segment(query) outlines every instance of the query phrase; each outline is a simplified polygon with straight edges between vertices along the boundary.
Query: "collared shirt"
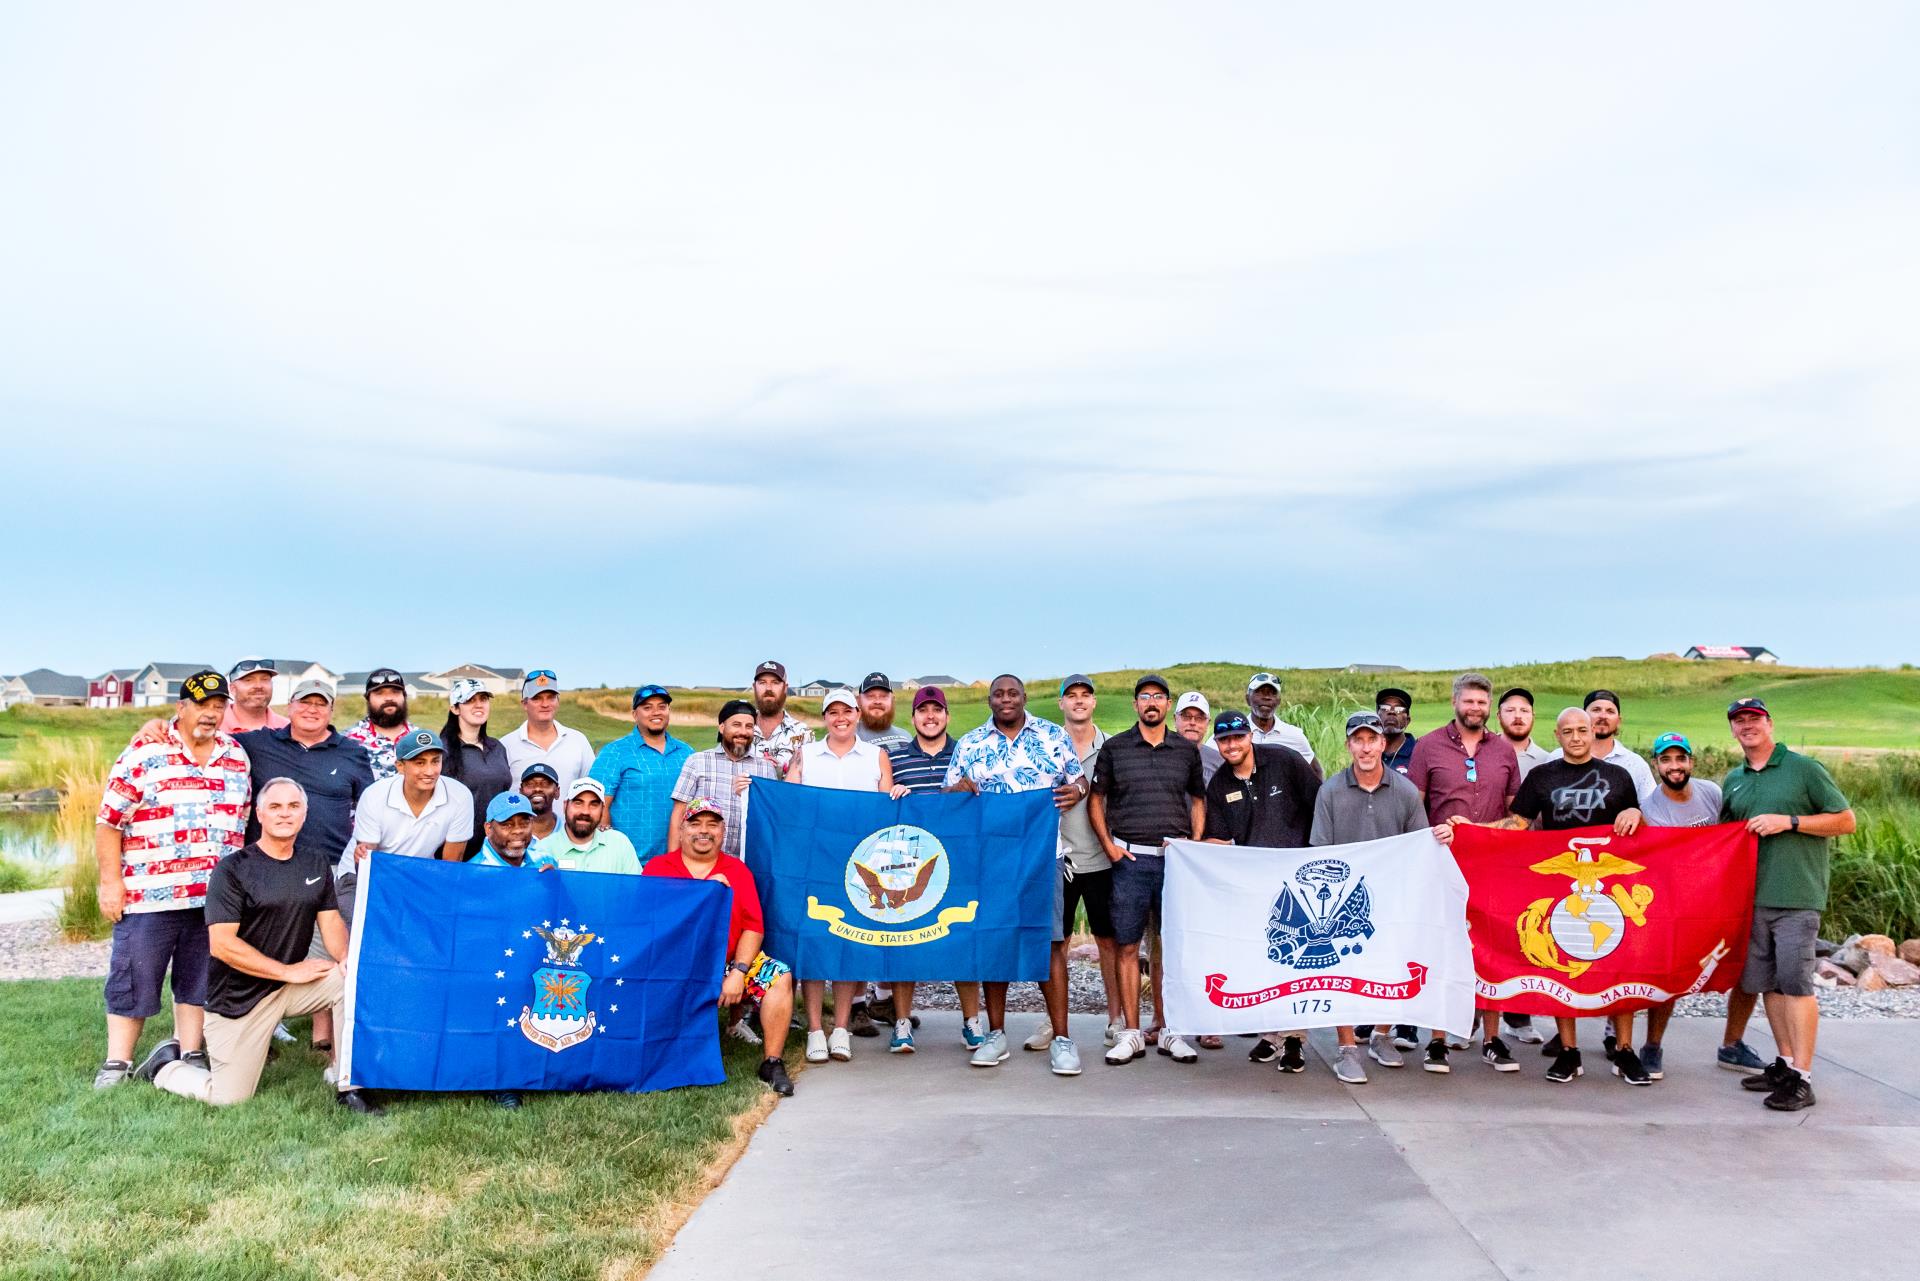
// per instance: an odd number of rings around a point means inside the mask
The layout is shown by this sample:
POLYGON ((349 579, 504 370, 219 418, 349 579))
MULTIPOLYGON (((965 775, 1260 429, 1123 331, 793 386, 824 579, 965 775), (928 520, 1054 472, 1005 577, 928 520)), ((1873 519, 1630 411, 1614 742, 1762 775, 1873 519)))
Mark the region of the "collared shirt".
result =
POLYGON ((290 723, 288 718, 275 712, 269 706, 263 726, 252 726, 240 724, 237 715, 237 704, 230 704, 223 718, 220 729, 228 734, 237 738, 239 734, 264 729, 270 730, 284 728, 290 723))
POLYGON ((1203 741, 1196 744, 1201 756, 1203 780, 1209 784, 1217 772, 1224 764, 1224 758, 1217 747, 1210 741, 1203 741))
POLYGON ((541 866, 540 860, 536 857, 535 848, 531 845, 523 854, 522 861, 517 864, 508 861, 483 838, 479 850, 470 857, 468 861, 471 865, 482 866, 515 868, 525 870, 538 870, 541 866))
MULTIPOLYGON (((608 743, 592 761, 588 773, 607 789, 611 827, 625 834, 643 860, 665 852, 675 788, 687 761, 696 755, 690 746, 668 734, 661 748, 647 743, 638 728, 608 743)), ((564 784, 559 795, 566 795, 564 784)))
MULTIPOLYGON (((1757 770, 1743 761, 1722 780, 1722 821, 1744 822, 1759 814, 1783 814, 1791 817, 1843 812, 1851 807, 1824 767, 1811 758, 1777 745, 1766 763, 1757 770)), ((1825 911, 1829 886, 1830 839, 1790 830, 1759 838, 1755 906, 1825 911)))
POLYGON ((1523 747, 1516 747, 1516 757, 1519 763, 1522 780, 1536 766, 1553 757, 1554 753, 1539 746, 1529 737, 1523 747))
POLYGON ((1290 748, 1300 755, 1309 765, 1313 765, 1316 759, 1307 736, 1300 728, 1276 717, 1273 727, 1267 730, 1261 730, 1249 715, 1252 741, 1257 745, 1276 745, 1290 748))
POLYGON ((397 739, 413 732, 410 721, 402 723, 391 736, 375 728, 369 719, 364 717, 344 732, 346 737, 361 745, 368 753, 373 774, 376 781, 392 777, 397 774, 397 760, 395 746, 397 739))
POLYGON ((529 738, 524 724, 502 736, 500 740, 507 749, 511 778, 516 783, 531 764, 544 763, 553 768, 558 776, 559 795, 564 797, 569 786, 577 779, 590 774, 595 758, 591 744, 584 734, 555 722, 556 737, 550 746, 543 748, 529 738))
POLYGON ((683 760, 678 778, 672 788, 670 799, 685 804, 697 799, 707 799, 723 809, 725 824, 722 843, 722 852, 741 858, 749 795, 736 789, 737 780, 743 776, 779 780, 779 771, 767 759, 750 749, 746 756, 737 760, 729 756, 723 747, 716 747, 688 755, 683 760))
POLYGON ((956 740, 946 735, 939 752, 930 754, 921 747, 917 736, 886 748, 895 786, 905 786, 911 793, 938 792, 944 789, 948 770, 954 756, 956 740))
POLYGON ((122 832, 121 871, 126 886, 125 913, 140 913, 203 908, 210 874, 220 859, 242 848, 251 807, 251 767, 247 754, 231 736, 217 731, 205 765, 198 763, 186 747, 176 719, 170 722, 163 741, 130 745, 117 757, 105 786, 96 821, 122 832))
POLYGON ((495 797, 517 789, 518 777, 514 775, 504 742, 489 735, 479 744, 468 744, 455 733, 445 739, 443 777, 462 783, 472 795, 474 815, 473 827, 474 837, 469 841, 467 852, 470 858, 474 857, 485 840, 484 822, 486 809, 495 797))
POLYGON ((765 758, 783 778, 790 771, 792 763, 802 747, 814 740, 813 730, 789 712, 783 712, 782 720, 772 734, 763 734, 756 716, 752 750, 765 758))
POLYGON ((373 850, 411 857, 439 858, 446 843, 457 842, 463 846, 475 835, 471 793, 460 783, 441 776, 425 808, 415 816, 404 795, 404 779, 397 775, 377 781, 363 796, 355 816, 353 841, 370 845, 373 850))
MULTIPOLYGON (((294 843, 296 851, 316 850, 332 863, 350 848, 355 806, 375 781, 365 748, 330 727, 326 739, 309 746, 294 738, 290 726, 244 732, 236 739, 251 761, 253 797, 275 777, 288 777, 299 783, 307 793, 308 813, 294 843)), ((257 813, 247 823, 247 841, 258 841, 260 830, 257 813)))
MULTIPOLYGON (((1642 798, 1659 786, 1646 759, 1626 747, 1615 737, 1607 754, 1595 754, 1593 759, 1606 762, 1626 771, 1633 780, 1637 797, 1642 798)), ((1550 759, 1563 759, 1563 752, 1557 748, 1548 754, 1550 759)))
POLYGON ((1299 754, 1283 747, 1252 744, 1253 772, 1243 780, 1231 766, 1223 766, 1206 785, 1205 838, 1229 841, 1236 845, 1269 848, 1297 848, 1307 843, 1320 781, 1299 754))
POLYGON ((1419 791, 1405 776, 1391 770, 1383 770, 1381 784, 1370 791, 1359 784, 1351 765, 1327 780, 1317 793, 1308 844, 1315 846, 1358 843, 1419 831, 1429 826, 1419 791))
POLYGON ((1404 776, 1410 771, 1416 737, 1410 733, 1403 733, 1398 749, 1388 752, 1383 752, 1383 766, 1388 770, 1404 776))
POLYGON ((1194 837, 1190 800, 1204 797, 1206 787, 1197 746, 1169 729, 1158 746, 1148 743, 1137 724, 1108 739, 1098 754, 1092 790, 1105 797, 1108 832, 1116 841, 1157 847, 1164 839, 1194 837))
POLYGON ((884 755, 880 748, 860 740, 856 736, 845 756, 836 754, 825 739, 807 743, 802 749, 802 784, 844 790, 877 791, 880 778, 880 763, 884 755))
POLYGON ((952 788, 964 775, 981 793, 1006 794, 1055 788, 1085 776, 1079 755, 1064 728, 1029 714, 1020 730, 1011 737, 1001 732, 991 720, 965 734, 955 746, 953 758, 948 767, 945 785, 952 788))
MULTIPOLYGON (((1111 869, 1111 864, 1093 831, 1089 811, 1091 789, 1087 795, 1060 816, 1060 850, 1074 872, 1097 872, 1111 869)), ((1091 781, 1100 747, 1107 741, 1107 735, 1096 726, 1091 742, 1084 752, 1075 751, 1085 777, 1091 781)), ((1072 742, 1070 733, 1068 739, 1070 747, 1072 742)))
POLYGON ((1492 823, 1507 818, 1509 805, 1520 784, 1518 757, 1500 732, 1484 733, 1473 757, 1467 755, 1457 722, 1451 720, 1419 738, 1408 779, 1424 794, 1429 824, 1437 825, 1458 814, 1475 823, 1492 823))
POLYGON ((560 870, 616 874, 641 874, 642 866, 634 846, 625 835, 616 830, 595 830, 586 845, 576 844, 563 826, 534 844, 529 856, 552 861, 560 870))

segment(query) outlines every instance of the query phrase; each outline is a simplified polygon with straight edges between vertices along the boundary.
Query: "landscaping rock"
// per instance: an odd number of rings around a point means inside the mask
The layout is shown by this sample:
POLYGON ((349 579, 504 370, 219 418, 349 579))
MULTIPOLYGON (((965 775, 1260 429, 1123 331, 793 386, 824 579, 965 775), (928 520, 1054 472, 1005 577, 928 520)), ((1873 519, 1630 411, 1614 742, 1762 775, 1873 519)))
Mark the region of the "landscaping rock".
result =
POLYGON ((1920 984, 1920 967, 1889 954, 1874 954, 1869 972, 1879 975, 1889 986, 1904 987, 1920 984))
POLYGON ((1825 979, 1828 986, 1854 986, 1857 981, 1855 975, 1844 967, 1835 964, 1830 960, 1823 960, 1817 963, 1815 974, 1816 979, 1825 979))
POLYGON ((1906 940, 1899 945, 1896 953, 1899 959, 1914 964, 1920 965, 1920 938, 1906 940))
POLYGON ((1816 958, 1825 958, 1831 956, 1837 949, 1839 945, 1826 939, 1816 938, 1814 951, 1816 958))
POLYGON ((1868 968, 1859 977, 1857 984, 1857 990, 1864 993, 1884 990, 1891 986, 1885 978, 1876 969, 1868 968))
POLYGON ((1869 967, 1870 954, 1860 947, 1857 942, 1844 944, 1829 958, 1832 963, 1857 975, 1869 967))
POLYGON ((1858 946, 1870 954, 1879 955, 1894 955, 1896 951, 1896 945, 1894 940, 1888 936, 1879 934, 1863 935, 1858 941, 1858 946))

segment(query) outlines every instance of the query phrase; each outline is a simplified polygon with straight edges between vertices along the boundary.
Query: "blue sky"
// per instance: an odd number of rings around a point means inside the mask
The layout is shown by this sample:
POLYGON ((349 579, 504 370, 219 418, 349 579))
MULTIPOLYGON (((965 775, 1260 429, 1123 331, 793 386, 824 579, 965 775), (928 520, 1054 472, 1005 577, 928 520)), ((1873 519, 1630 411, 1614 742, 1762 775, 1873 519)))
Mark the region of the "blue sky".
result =
POLYGON ((569 6, 563 16, 509 5, 176 6, 101 23, 71 5, 0 15, 0 387, 16 602, 0 622, 0 672, 294 653, 341 669, 479 660, 556 666, 567 683, 738 682, 770 654, 802 674, 1051 672, 1201 659, 1450 666, 1759 642, 1800 663, 1897 663, 1917 655, 1920 298, 1920 85, 1907 66, 1920 26, 1910 5, 1622 5, 1568 17, 1523 4, 1457 7, 1103 5, 569 6))

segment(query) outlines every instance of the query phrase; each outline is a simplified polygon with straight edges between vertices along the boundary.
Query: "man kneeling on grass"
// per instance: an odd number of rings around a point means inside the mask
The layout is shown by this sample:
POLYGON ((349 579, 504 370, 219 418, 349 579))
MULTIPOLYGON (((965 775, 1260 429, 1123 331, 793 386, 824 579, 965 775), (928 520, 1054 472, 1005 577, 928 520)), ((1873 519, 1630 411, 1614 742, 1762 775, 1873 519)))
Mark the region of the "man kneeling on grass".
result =
MULTIPOLYGON (((275 1028, 283 1017, 305 1015, 336 1007, 343 997, 344 971, 335 960, 307 955, 316 926, 328 953, 345 957, 348 933, 337 907, 330 859, 318 849, 296 850, 296 839, 308 813, 307 794, 298 782, 281 776, 265 784, 255 801, 260 838, 217 864, 208 880, 205 913, 210 949, 205 1026, 209 1068, 177 1058, 159 1067, 153 1081, 159 1089, 219 1106, 243 1101, 255 1094, 275 1028)), ((343 1081, 338 1087, 338 1102, 359 1114, 380 1115, 383 1109, 343 1081)))
POLYGON ((682 847, 647 861, 643 875, 718 881, 728 887, 731 897, 727 966, 719 1005, 730 1010, 749 997, 759 1004, 765 1054, 758 1071, 759 1078, 783 1097, 794 1092, 781 1055, 792 1017, 794 985, 790 966, 761 952, 764 924, 755 880, 743 861, 721 852, 725 826, 724 811, 710 799, 697 798, 688 803, 681 821, 682 847))

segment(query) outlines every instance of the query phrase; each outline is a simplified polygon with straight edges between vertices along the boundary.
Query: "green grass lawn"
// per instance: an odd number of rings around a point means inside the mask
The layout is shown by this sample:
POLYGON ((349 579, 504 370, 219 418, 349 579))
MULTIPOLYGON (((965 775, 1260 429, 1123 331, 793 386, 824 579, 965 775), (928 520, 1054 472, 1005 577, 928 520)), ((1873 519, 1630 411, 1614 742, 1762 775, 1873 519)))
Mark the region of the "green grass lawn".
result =
MULTIPOLYGON (((701 1196, 708 1167, 734 1137, 736 1119, 755 1112, 769 1095, 753 1075, 758 1052, 731 1043, 726 1084, 643 1095, 530 1095, 519 1113, 505 1113, 480 1096, 390 1095, 387 1117, 363 1120, 337 1108, 320 1076, 322 1060, 297 1046, 269 1065, 255 1100, 219 1111, 132 1082, 99 1095, 90 1088, 103 1034, 99 981, 75 980, 0 985, 0 1076, 10 1087, 0 1118, 0 1278, 492 1278, 510 1276, 589 1279, 639 1275, 663 1246, 682 1205, 701 1196)), ((142 1050, 159 1040, 164 1018, 151 1023, 142 1050)))

